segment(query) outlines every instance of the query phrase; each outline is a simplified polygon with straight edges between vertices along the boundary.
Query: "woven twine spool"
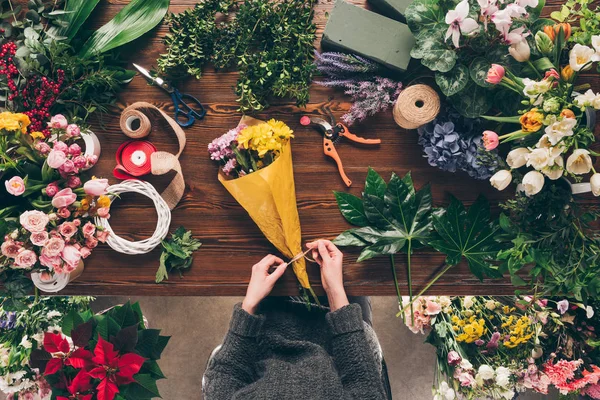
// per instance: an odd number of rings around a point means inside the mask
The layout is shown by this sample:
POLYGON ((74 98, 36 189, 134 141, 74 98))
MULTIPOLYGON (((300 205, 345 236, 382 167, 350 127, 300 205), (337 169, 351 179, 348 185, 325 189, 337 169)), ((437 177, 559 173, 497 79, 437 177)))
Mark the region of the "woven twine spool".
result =
POLYGON ((440 100, 436 91, 427 85, 421 84, 417 84, 407 88, 400 93, 393 110, 394 121, 401 127, 407 129, 415 129, 433 120, 438 114, 440 110, 440 100))

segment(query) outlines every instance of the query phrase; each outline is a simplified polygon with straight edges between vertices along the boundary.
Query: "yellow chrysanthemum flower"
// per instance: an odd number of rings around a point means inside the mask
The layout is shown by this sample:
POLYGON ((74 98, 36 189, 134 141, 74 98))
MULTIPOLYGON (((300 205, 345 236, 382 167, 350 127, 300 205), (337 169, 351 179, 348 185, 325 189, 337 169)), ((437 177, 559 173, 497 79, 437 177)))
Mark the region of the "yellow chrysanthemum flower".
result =
POLYGON ((13 113, 8 111, 0 113, 0 130, 13 131, 20 130, 24 135, 27 131, 27 128, 31 122, 28 116, 24 114, 20 113, 13 113))
POLYGON ((100 195, 96 202, 98 206, 98 207, 103 208, 109 207, 111 203, 110 199, 109 197, 105 195, 100 195))
POLYGON ((34 140, 39 139, 44 139, 45 137, 43 133, 39 131, 33 131, 35 132, 31 132, 30 135, 34 140))
POLYGON ((272 119, 267 122, 247 127, 240 132, 237 138, 238 146, 242 148, 257 151, 259 158, 264 157, 267 153, 272 152, 275 157, 279 154, 289 139, 294 137, 293 132, 289 127, 282 122, 272 119))

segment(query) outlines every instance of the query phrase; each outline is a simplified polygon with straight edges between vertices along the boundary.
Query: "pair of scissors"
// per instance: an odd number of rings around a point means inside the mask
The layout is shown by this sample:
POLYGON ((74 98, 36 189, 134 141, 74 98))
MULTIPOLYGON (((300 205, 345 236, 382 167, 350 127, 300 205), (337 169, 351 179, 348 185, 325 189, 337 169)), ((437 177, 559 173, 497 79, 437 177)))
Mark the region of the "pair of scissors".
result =
POLYGON ((133 63, 133 66, 152 84, 154 84, 160 87, 168 93, 169 93, 174 104, 175 112, 175 121, 182 127, 189 127, 197 120, 201 119, 206 115, 206 111, 200 101, 193 96, 188 94, 182 94, 168 82, 159 77, 152 76, 152 74, 146 69, 137 64, 133 63))

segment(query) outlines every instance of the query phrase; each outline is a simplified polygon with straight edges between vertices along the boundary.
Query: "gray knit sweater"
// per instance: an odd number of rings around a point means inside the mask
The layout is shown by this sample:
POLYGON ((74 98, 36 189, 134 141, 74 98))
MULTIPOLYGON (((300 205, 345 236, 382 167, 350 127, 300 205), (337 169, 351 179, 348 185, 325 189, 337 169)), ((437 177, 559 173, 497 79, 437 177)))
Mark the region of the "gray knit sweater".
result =
POLYGON ((205 374, 205 394, 207 400, 235 399, 288 400, 302 399, 321 400, 343 400, 347 399, 374 400, 386 400, 378 366, 366 338, 360 307, 354 303, 333 312, 326 313, 297 309, 292 312, 288 309, 272 307, 258 315, 249 315, 237 304, 234 309, 229 331, 220 350, 211 360, 205 374))

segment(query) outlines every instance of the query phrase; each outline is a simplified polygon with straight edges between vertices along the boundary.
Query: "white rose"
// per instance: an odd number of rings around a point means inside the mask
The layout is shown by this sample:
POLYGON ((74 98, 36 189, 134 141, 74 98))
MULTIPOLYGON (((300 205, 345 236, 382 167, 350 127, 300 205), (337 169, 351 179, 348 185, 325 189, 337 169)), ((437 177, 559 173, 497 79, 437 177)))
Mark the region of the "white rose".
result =
POLYGON ((498 386, 503 387, 508 387, 510 383, 510 378, 511 374, 509 369, 505 367, 498 367, 496 370, 496 376, 495 381, 498 386))
POLYGON ((586 174, 589 173, 592 167, 592 161, 588 150, 582 149, 577 149, 567 158, 566 168, 568 172, 578 175, 586 174))
POLYGON ((465 359, 463 359, 460 364, 460 368, 463 370, 472 370, 473 368, 472 364, 469 361, 465 359))
POLYGON ((527 196, 531 196, 536 194, 540 192, 544 185, 544 176, 540 172, 536 171, 530 171, 523 177, 522 184, 522 189, 526 194, 527 196))
POLYGON ((569 54, 569 64, 574 71, 580 71, 583 67, 585 71, 586 70, 591 68, 591 63, 599 60, 600 58, 596 53, 594 49, 580 44, 575 44, 575 45, 569 54))
POLYGON ((594 196, 600 196, 600 173, 594 173, 590 179, 590 183, 592 192, 594 196))
POLYGON ((500 170, 493 175, 490 179, 490 182, 492 186, 499 190, 503 190, 511 183, 512 179, 512 175, 510 170, 500 170))
POLYGON ((463 300, 463 304, 465 308, 470 309, 474 304, 473 299, 475 298, 472 296, 465 296, 463 300))
POLYGON ((531 151, 527 158, 527 166, 530 166, 537 170, 540 170, 548 166, 550 162, 550 155, 548 149, 538 148, 531 151))
POLYGON ((20 347, 21 346, 26 349, 31 349, 32 347, 32 342, 28 340, 28 336, 26 334, 22 339, 20 343, 20 347))
POLYGON ((564 168, 564 159, 560 156, 558 156, 552 160, 553 166, 546 167, 540 171, 551 180, 556 180, 563 176, 564 168))
POLYGON ((481 377, 484 380, 490 380, 494 378, 494 369, 488 365, 483 364, 479 367, 477 375, 481 377))
POLYGON ((523 166, 527 163, 527 156, 530 152, 528 148, 522 147, 523 148, 518 148, 510 151, 507 156, 506 161, 509 166, 513 169, 519 168, 523 166))

